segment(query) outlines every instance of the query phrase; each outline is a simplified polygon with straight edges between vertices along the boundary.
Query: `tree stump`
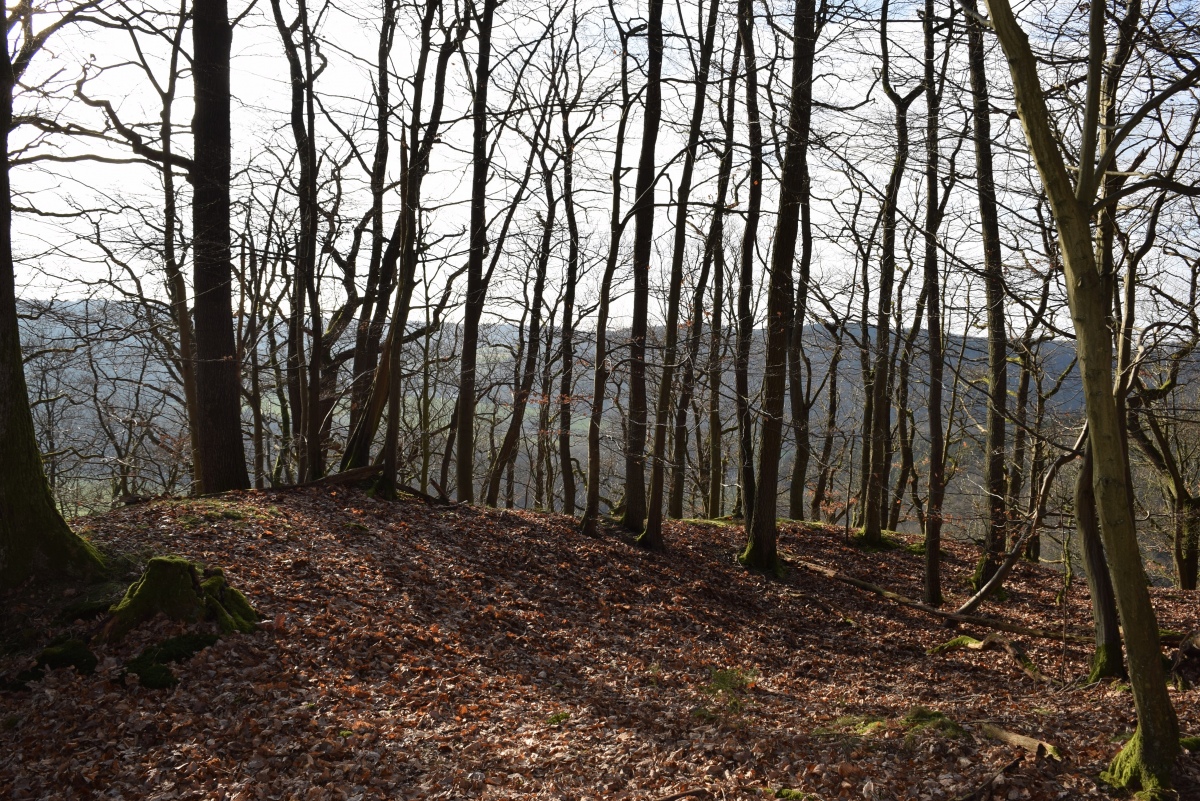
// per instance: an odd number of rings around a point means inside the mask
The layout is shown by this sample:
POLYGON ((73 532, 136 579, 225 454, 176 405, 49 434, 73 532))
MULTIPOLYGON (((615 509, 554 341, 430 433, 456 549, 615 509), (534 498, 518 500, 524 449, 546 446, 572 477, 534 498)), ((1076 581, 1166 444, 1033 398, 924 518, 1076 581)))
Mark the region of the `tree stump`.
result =
POLYGON ((197 622, 208 619, 215 621, 224 634, 236 631, 247 633, 254 631, 259 617, 242 593, 229 586, 220 568, 205 569, 179 556, 163 556, 150 559, 141 577, 128 588, 123 598, 110 609, 111 618, 105 626, 101 637, 110 641, 118 640, 135 627, 161 613, 174 621, 197 622))

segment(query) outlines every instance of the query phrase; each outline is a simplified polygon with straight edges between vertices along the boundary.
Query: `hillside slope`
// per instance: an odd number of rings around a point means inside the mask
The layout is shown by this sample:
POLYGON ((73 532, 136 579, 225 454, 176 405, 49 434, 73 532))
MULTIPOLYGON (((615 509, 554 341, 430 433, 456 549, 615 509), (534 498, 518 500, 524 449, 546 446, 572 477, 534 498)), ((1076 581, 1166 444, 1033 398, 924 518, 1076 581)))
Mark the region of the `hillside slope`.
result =
MULTIPOLYGON (((95 647, 101 665, 94 676, 56 669, 23 692, 0 692, 0 798, 248 799, 489 798, 649 799, 706 788, 719 798, 760 797, 763 788, 805 791, 813 798, 962 799, 1008 769, 975 798, 1049 799, 1109 796, 1095 778, 1134 724, 1130 694, 1118 683, 1086 687, 1072 681, 1086 672, 1086 648, 1014 637, 1049 681, 1035 681, 1006 652, 964 650, 929 656, 927 649, 973 629, 950 630, 935 618, 799 568, 778 580, 743 571, 732 558, 744 535, 739 527, 689 522, 667 523, 668 553, 644 554, 617 536, 584 539, 564 516, 375 500, 353 489, 307 489, 144 504, 76 522, 104 548, 140 556, 169 552, 221 566, 268 620, 256 634, 229 636, 173 668, 181 683, 171 690, 145 690, 120 665, 144 647, 185 628, 156 620, 115 645, 95 647), (1040 759, 982 735, 984 723, 1047 741, 1061 749, 1063 761, 1040 759), (909 714, 918 705, 945 715, 948 721, 909 714)), ((871 554, 846 543, 842 531, 787 524, 780 543, 786 553, 918 597, 922 558, 903 549, 871 554)), ((1090 617, 1081 579, 1056 607, 1061 575, 1023 564, 1009 584, 1009 600, 986 611, 1042 628, 1088 629, 1090 617)), ((95 621, 54 626, 36 604, 7 599, 8 628, 86 635, 98 629, 95 621)), ((1195 627, 1196 594, 1155 590, 1163 628, 1195 627)), ((952 544, 946 563, 946 590, 963 598, 972 555, 952 544)), ((1183 730, 1200 735, 1200 690, 1173 691, 1183 730)), ((1200 759, 1181 760, 1182 797, 1199 798, 1200 759)), ((7 677, 31 663, 28 653, 3 657, 0 673, 7 677)))

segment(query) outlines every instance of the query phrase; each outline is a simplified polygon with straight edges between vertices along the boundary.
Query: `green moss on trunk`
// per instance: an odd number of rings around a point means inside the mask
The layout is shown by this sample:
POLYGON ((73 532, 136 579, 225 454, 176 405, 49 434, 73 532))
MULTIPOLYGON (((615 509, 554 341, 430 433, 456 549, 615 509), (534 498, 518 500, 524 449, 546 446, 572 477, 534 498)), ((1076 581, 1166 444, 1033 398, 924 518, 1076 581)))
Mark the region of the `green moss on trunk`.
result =
POLYGON ((1109 768, 1100 775, 1102 780, 1117 789, 1135 791, 1135 797, 1144 801, 1165 801, 1178 798, 1171 788, 1170 777, 1175 757, 1179 750, 1179 743, 1175 741, 1175 749, 1167 747, 1154 749, 1157 759, 1151 760, 1147 754, 1140 725, 1130 739, 1114 759, 1109 768))
POLYGON ((1117 678, 1122 679, 1127 678, 1120 648, 1115 648, 1102 644, 1097 646, 1091 662, 1091 667, 1087 683, 1095 683, 1106 678, 1117 678))

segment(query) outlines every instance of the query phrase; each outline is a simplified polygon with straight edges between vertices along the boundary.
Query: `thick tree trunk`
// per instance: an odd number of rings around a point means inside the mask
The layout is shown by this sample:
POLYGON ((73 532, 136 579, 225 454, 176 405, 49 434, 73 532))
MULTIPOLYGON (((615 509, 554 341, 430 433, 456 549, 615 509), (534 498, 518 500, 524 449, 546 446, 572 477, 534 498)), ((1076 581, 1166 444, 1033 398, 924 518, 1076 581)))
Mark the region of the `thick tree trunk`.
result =
POLYGON ((13 94, 16 80, 6 38, 0 46, 0 162, 0 464, 4 464, 0 474, 0 589, 8 590, 19 586, 32 576, 85 575, 99 571, 102 562, 93 548, 70 530, 57 508, 44 473, 29 404, 23 365, 15 290, 15 272, 12 251, 12 201, 8 141, 13 119, 13 94))
MULTIPOLYGON (((773 571, 778 568, 777 537, 778 479, 783 433, 784 398, 787 380, 789 334, 797 348, 792 364, 798 364, 802 319, 793 324, 792 266, 795 259, 800 213, 808 199, 807 149, 808 113, 811 103, 811 76, 814 39, 812 2, 807 0, 807 6, 799 6, 794 16, 791 106, 780 183, 779 209, 769 275, 765 362, 762 395, 763 418, 761 429, 757 494, 748 523, 750 534, 740 561, 753 569, 773 571)), ((742 12, 743 39, 748 39, 753 33, 752 2, 744 0, 747 10, 742 12)), ((807 463, 807 411, 804 411, 797 431, 803 430, 803 457, 798 452, 797 459, 807 463)), ((804 468, 799 473, 800 501, 797 507, 802 509, 804 468)), ((793 382, 793 394, 801 391, 800 382, 793 382)), ((807 297, 806 289, 799 294, 803 302, 807 297)), ((748 66, 753 52, 747 48, 748 66)), ((807 274, 800 278, 807 284, 807 274)), ((798 408, 794 400, 793 413, 798 408)))
MULTIPOLYGON (((1117 757, 1106 776, 1115 784, 1154 792, 1170 786, 1171 772, 1180 750, 1178 722, 1167 690, 1155 613, 1152 607, 1131 511, 1131 488, 1128 482, 1128 456, 1123 441, 1123 429, 1113 392, 1113 344, 1108 322, 1111 300, 1095 261, 1090 222, 1095 189, 1091 186, 1097 131, 1085 125, 1078 190, 1071 180, 1056 138, 1028 38, 1017 21, 1008 0, 988 0, 992 23, 1008 60, 1019 117, 1052 208, 1064 262, 1065 282, 1074 326, 1094 463, 1094 487, 1102 534, 1126 642, 1129 675, 1139 722, 1135 735, 1117 757)), ((1089 85, 1096 83, 1104 60, 1104 5, 1093 5, 1089 85)), ((1097 119, 1094 107, 1088 109, 1089 118, 1097 119)))
POLYGON ((197 385, 205 390, 198 394, 199 409, 202 485, 207 494, 249 487, 240 419, 240 373, 232 322, 232 274, 230 236, 230 167, 231 163, 229 62, 232 37, 225 0, 196 0, 193 7, 193 69, 195 101, 194 118, 193 214, 194 304, 197 385))

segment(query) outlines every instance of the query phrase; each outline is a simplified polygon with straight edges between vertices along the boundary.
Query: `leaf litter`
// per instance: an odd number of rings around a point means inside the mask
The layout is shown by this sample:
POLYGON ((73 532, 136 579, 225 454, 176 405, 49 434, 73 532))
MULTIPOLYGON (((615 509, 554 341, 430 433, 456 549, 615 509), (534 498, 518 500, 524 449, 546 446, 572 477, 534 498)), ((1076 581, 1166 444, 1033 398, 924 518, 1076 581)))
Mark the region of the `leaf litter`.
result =
MULTIPOLYGON (((1077 644, 1012 636, 1050 682, 1035 682, 1003 651, 926 651, 960 634, 987 635, 971 625, 956 627, 809 571, 791 569, 781 579, 747 572, 733 559, 745 536, 741 527, 692 521, 666 522, 667 553, 643 553, 612 529, 596 540, 580 535, 570 517, 542 513, 379 501, 350 488, 231 493, 216 499, 155 501, 76 521, 94 542, 139 561, 161 552, 224 567, 232 585, 244 590, 265 621, 255 634, 229 636, 170 666, 179 683, 171 689, 146 689, 121 666, 169 637, 212 632, 211 624, 182 625, 156 618, 116 644, 93 644, 99 664, 93 676, 51 668, 25 691, 0 693, 0 797, 142 799, 451 799, 480 798, 655 799, 690 790, 715 798, 1016 799, 1109 798, 1097 776, 1135 726, 1131 694, 1120 682, 1084 686, 1089 650, 1077 644), (1045 759, 985 735, 993 728, 1054 744, 1063 760, 1045 759)), ((923 558, 902 549, 879 553, 855 547, 838 528, 786 523, 780 527, 783 551, 910 596, 919 596, 923 558)), ((1060 573, 1022 563, 1007 584, 1008 598, 984 610, 1030 627, 1077 630, 1091 626, 1086 588, 1077 580, 1064 594, 1060 573)), ((103 621, 54 624, 42 604, 7 599, 7 627, 44 634, 34 649, 0 656, 0 677, 27 669, 51 637, 89 637, 103 621)), ((1194 628, 1196 593, 1156 589, 1153 594, 1163 629, 1194 628)), ((948 605, 967 597, 974 550, 949 542, 943 565, 948 605)), ((1185 733, 1200 733, 1199 690, 1171 691, 1185 733)), ((1180 797, 1200 798, 1200 758, 1180 759, 1180 797)))

